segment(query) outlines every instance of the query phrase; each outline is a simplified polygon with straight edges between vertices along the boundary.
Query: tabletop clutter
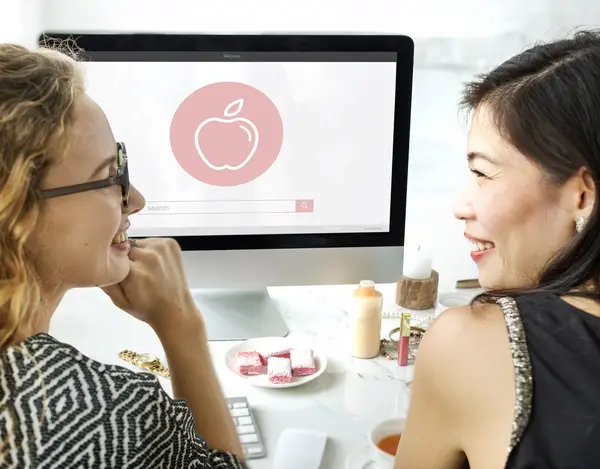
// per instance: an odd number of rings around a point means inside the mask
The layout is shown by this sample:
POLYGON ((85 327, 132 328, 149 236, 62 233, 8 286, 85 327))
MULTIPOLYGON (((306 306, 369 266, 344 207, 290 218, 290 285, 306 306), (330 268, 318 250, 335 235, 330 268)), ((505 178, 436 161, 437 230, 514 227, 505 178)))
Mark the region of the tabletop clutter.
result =
MULTIPOLYGON (((407 256, 402 276, 396 285, 395 304, 406 311, 399 312, 399 324, 390 331, 388 337, 381 338, 384 301, 383 295, 372 280, 362 280, 352 293, 351 304, 348 310, 348 324, 349 350, 352 357, 364 359, 370 359, 381 356, 389 360, 396 360, 399 366, 406 366, 414 361, 420 342, 433 318, 438 296, 439 274, 432 267, 432 258, 427 249, 420 247, 407 256)), ((236 368, 240 375, 247 376, 265 375, 271 384, 286 384, 299 377, 315 375, 317 368, 313 350, 302 346, 298 348, 281 346, 279 350, 252 350, 261 347, 253 346, 251 350, 243 350, 236 353, 236 368)))
MULTIPOLYGON (((383 312, 383 294, 377 290, 374 282, 370 280, 362 280, 353 292, 352 304, 348 312, 348 324, 351 355, 356 358, 369 359, 381 355, 388 359, 397 360, 399 366, 406 366, 414 359, 421 339, 425 332, 425 328, 411 325, 412 313, 407 311, 401 313, 399 326, 391 331, 389 338, 381 338, 381 332, 383 312), (398 339, 394 339, 393 333, 398 332, 398 339)), ((413 255, 406 264, 403 276, 397 281, 395 303, 402 308, 414 311, 434 309, 438 291, 439 275, 432 267, 432 260, 427 250, 419 248, 413 255)))

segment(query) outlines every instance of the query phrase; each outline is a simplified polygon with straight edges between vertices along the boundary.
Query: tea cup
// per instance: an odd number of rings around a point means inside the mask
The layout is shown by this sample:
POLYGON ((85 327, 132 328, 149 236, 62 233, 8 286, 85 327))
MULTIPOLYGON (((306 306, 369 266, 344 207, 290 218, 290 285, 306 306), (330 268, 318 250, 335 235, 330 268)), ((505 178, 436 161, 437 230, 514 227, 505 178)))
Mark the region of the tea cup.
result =
POLYGON ((395 457, 396 456, 382 450, 379 446, 380 442, 386 437, 399 434, 401 435, 405 425, 405 419, 401 418, 390 418, 377 423, 370 431, 368 441, 369 451, 371 459, 375 462, 377 469, 393 469, 395 457))

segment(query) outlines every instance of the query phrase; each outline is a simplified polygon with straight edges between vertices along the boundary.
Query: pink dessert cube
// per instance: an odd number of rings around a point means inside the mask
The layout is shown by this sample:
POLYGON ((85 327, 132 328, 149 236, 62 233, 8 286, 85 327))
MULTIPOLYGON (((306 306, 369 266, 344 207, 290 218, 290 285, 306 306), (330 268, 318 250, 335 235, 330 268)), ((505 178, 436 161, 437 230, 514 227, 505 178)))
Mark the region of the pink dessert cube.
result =
POLYGON ((292 365, 292 372, 294 376, 307 376, 312 374, 316 372, 316 368, 314 356, 312 349, 292 349, 290 353, 291 367, 292 365))
POLYGON ((267 372, 269 381, 276 384, 290 383, 292 380, 292 375, 291 362, 289 358, 279 357, 270 357, 268 360, 268 370, 267 372))
POLYGON ((257 375, 262 373, 262 365, 259 353, 255 351, 250 351, 248 352, 238 352, 237 357, 237 363, 240 374, 247 375, 257 375))
POLYGON ((290 358, 290 349, 284 349, 280 350, 277 350, 269 352, 259 354, 263 365, 267 365, 268 364, 268 360, 270 357, 289 358, 290 358))

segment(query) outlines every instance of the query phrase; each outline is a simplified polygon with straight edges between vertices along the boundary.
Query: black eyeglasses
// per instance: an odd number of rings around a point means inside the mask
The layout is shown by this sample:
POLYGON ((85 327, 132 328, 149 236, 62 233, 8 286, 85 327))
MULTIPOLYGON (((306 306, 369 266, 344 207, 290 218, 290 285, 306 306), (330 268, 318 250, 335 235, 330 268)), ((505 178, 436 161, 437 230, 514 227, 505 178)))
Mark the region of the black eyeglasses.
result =
POLYGON ((42 194, 44 198, 52 198, 79 193, 105 188, 118 185, 121 186, 123 206, 127 208, 129 201, 129 194, 130 186, 126 148, 124 143, 118 141, 117 146, 117 161, 118 167, 116 176, 112 176, 102 180, 95 181, 57 188, 42 190, 42 194))

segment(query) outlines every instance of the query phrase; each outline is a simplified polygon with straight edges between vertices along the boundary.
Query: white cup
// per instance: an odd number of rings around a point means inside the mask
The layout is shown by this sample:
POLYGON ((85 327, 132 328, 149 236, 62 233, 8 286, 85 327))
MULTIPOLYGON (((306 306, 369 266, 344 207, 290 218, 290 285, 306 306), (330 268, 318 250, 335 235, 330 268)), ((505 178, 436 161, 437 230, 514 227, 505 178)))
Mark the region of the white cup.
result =
POLYGON ((405 419, 401 418, 392 418, 380 422, 371 429, 368 440, 370 457, 376 464, 377 469, 393 469, 395 457, 379 449, 377 445, 384 437, 403 432, 405 425, 405 419))

